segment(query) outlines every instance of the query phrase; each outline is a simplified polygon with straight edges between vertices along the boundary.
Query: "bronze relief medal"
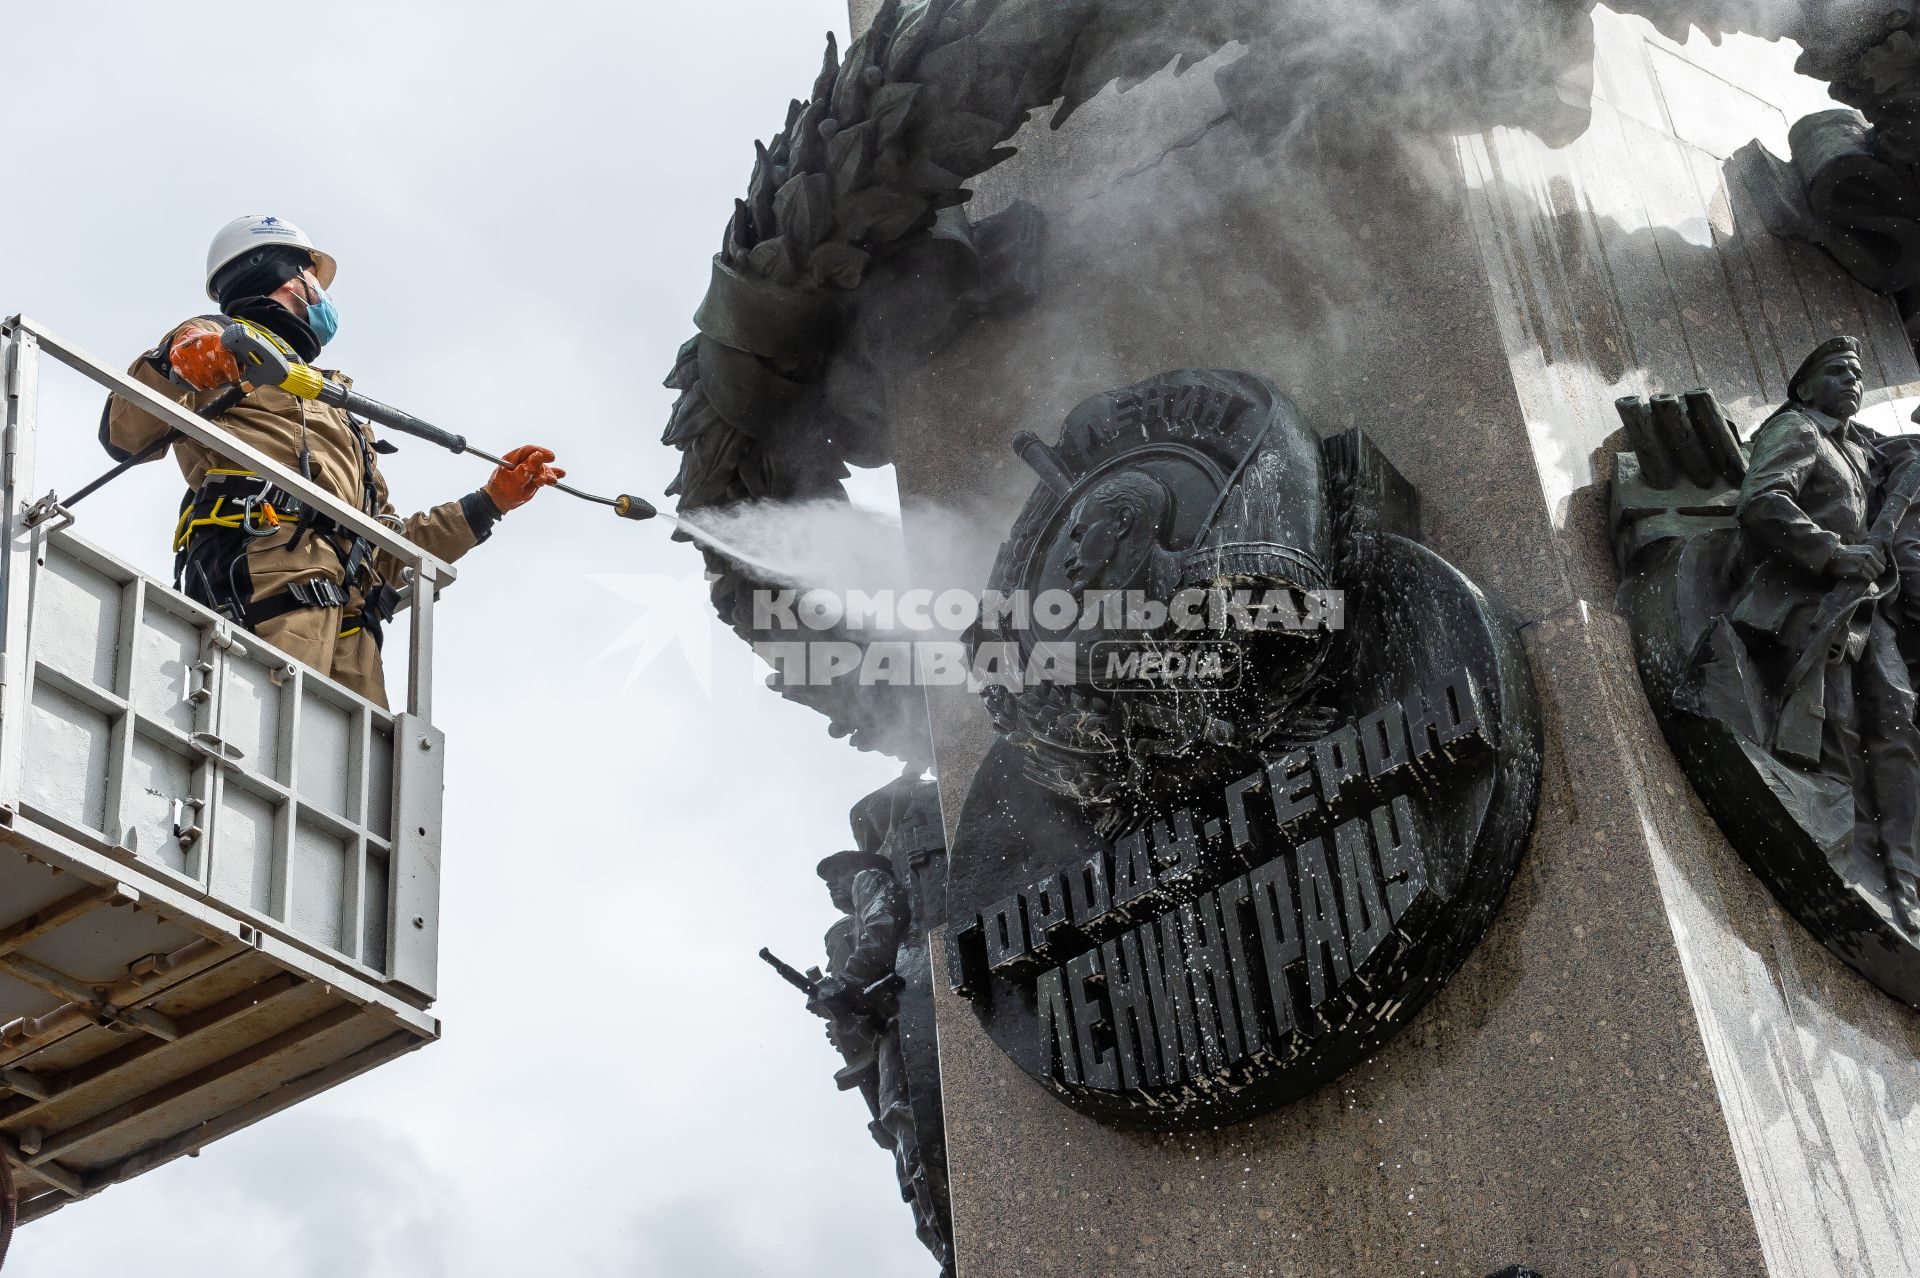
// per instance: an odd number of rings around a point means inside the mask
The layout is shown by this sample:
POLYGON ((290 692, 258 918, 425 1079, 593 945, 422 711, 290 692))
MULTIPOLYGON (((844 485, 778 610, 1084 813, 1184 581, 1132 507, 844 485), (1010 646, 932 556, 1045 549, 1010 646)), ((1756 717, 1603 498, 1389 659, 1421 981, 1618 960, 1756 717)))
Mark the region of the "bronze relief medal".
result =
POLYGON ((1242 372, 1175 371, 1085 401, 1050 446, 1025 433, 1014 443, 1040 480, 998 558, 974 644, 976 670, 997 645, 1003 677, 982 690, 998 736, 969 789, 951 858, 948 983, 974 1003, 992 1039, 1075 1108, 1125 1125, 1213 1126, 1299 1098, 1357 1062, 1408 1021, 1454 971, 1488 925, 1514 873, 1532 821, 1540 764, 1538 705, 1514 628, 1464 577, 1419 544, 1416 494, 1358 430, 1322 441, 1271 382, 1242 372))

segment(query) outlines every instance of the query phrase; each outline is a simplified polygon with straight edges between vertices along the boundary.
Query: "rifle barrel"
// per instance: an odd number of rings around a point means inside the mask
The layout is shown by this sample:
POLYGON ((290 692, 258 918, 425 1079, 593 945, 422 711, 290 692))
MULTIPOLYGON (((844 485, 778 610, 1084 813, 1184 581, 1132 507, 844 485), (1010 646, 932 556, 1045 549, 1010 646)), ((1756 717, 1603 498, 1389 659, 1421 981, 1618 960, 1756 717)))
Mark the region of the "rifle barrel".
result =
POLYGON ((759 957, 768 964, 786 981, 811 997, 816 991, 815 983, 808 980, 801 972, 782 961, 766 947, 759 949, 759 957))

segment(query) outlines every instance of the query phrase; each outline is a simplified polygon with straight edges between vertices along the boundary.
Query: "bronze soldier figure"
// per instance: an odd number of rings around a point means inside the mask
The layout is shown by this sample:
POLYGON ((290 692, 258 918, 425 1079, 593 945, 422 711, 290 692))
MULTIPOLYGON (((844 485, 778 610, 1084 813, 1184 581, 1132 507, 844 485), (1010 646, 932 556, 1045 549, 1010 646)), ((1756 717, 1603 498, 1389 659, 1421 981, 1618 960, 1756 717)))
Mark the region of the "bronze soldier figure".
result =
POLYGON ((1789 384, 1789 401, 1758 429, 1736 511, 1743 539, 1736 599, 1731 615, 1779 700, 1774 748, 1781 756, 1847 783, 1855 796, 1855 845, 1885 866, 1896 915, 1910 934, 1920 934, 1920 860, 1916 860, 1916 836, 1920 834, 1920 732, 1914 724, 1915 695, 1887 606, 1900 585, 1885 539, 1871 536, 1894 467, 1910 455, 1904 444, 1852 420, 1864 396, 1859 342, 1843 336, 1824 343, 1807 358, 1789 384))
MULTIPOLYGON (((828 977, 818 984, 809 1007, 829 1018, 829 1036, 847 1061, 842 1086, 856 1068, 862 1071, 857 1082, 874 1116, 869 1128, 876 1142, 893 1154, 903 1200, 914 1206, 917 1235, 941 1262, 943 1274, 951 1274, 950 1225, 946 1208, 944 1167, 929 1167, 918 1131, 899 1018, 900 946, 913 930, 909 904, 886 853, 874 850, 841 852, 822 860, 818 868, 843 916, 825 935, 828 977)), ((912 806, 914 791, 888 796, 912 806)), ((861 811, 855 809, 855 834, 861 833, 861 811)))
POLYGON ((856 804, 849 816, 857 850, 836 853, 819 862, 818 870, 841 916, 826 933, 827 970, 797 971, 763 948, 759 956, 808 997, 807 1009, 827 1021, 827 1036, 845 1062, 834 1078, 841 1090, 859 1090, 870 1112, 869 1133, 893 1157, 902 1200, 914 1208, 916 1234, 940 1264, 943 1278, 953 1278, 952 1234, 927 934, 945 922, 945 844, 937 785, 912 769, 856 804))
POLYGON ((899 939, 907 924, 907 904, 894 878, 889 858, 877 852, 843 851, 823 859, 816 868, 841 916, 824 935, 828 975, 815 986, 808 1009, 826 1018, 828 1036, 847 1063, 837 1078, 843 1090, 858 1086, 874 1115, 873 1132, 878 1143, 891 1150, 885 1093, 891 1083, 897 1088, 897 1047, 888 1061, 888 1031, 895 1003, 883 984, 894 975, 899 939))
POLYGON ((894 965, 901 986, 887 1036, 886 1084, 879 1089, 879 1111, 885 1113, 903 1199, 914 1206, 917 1236, 941 1264, 945 1278, 952 1276, 951 1217, 932 992, 933 982, 927 936, 945 922, 945 839, 937 785, 910 767, 902 776, 856 803, 849 816, 857 847, 888 858, 907 907, 894 965))

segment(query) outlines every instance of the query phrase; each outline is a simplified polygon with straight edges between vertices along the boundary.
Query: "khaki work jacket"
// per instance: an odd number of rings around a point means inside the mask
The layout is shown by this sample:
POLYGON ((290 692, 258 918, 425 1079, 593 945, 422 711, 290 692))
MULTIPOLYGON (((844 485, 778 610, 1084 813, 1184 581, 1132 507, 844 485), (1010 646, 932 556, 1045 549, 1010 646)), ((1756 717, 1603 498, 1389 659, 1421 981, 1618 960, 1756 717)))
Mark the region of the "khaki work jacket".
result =
MULTIPOLYGON (((215 423, 298 474, 303 445, 310 454, 313 481, 345 503, 394 525, 408 540, 448 563, 460 558, 481 540, 457 499, 399 520, 377 462, 371 425, 355 423, 342 408, 301 398, 275 387, 256 388, 218 418, 215 423), (362 477, 370 474, 371 500, 362 477)), ((123 455, 140 451, 167 432, 167 424, 117 395, 110 400, 103 440, 123 455)), ((196 392, 173 383, 143 355, 127 370, 134 379, 192 412, 214 399, 220 391, 196 392)), ((193 440, 179 439, 171 448, 189 487, 197 491, 211 468, 239 468, 193 440)), ((372 567, 379 581, 397 582, 400 566, 390 554, 377 552, 372 567)), ((217 322, 200 317, 175 327, 156 347, 163 352, 179 332, 194 324, 218 331, 217 322)), ((350 379, 329 371, 329 377, 350 387, 350 379)))

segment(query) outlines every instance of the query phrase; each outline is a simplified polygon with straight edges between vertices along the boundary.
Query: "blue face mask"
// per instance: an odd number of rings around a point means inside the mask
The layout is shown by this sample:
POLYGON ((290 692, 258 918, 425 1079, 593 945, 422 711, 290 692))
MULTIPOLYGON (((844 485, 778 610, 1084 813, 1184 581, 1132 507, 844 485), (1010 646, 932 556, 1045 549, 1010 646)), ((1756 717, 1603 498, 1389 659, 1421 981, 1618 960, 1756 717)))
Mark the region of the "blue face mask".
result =
POLYGON ((315 289, 313 298, 309 301, 305 318, 308 324, 323 347, 337 334, 339 319, 337 310, 332 300, 324 289, 315 289))

